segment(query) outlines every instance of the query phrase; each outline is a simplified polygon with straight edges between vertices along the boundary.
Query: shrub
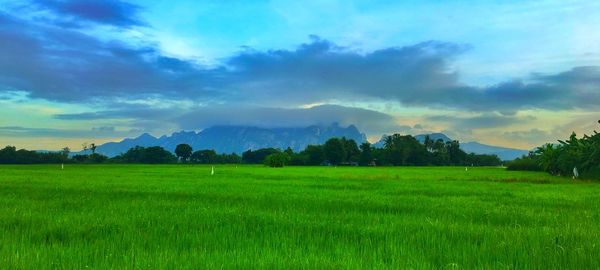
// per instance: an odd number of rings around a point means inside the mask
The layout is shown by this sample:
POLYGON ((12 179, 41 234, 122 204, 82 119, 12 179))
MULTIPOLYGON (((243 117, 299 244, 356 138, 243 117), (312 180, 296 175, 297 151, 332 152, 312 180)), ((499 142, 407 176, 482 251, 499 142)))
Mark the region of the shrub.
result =
POLYGON ((533 156, 524 156, 520 158, 518 158, 508 163, 507 168, 507 170, 518 171, 518 170, 525 171, 543 171, 543 169, 540 165, 539 161, 538 159, 540 158, 533 156))
POLYGON ((587 179, 600 180, 600 167, 596 167, 594 168, 589 170, 582 173, 581 177, 585 179, 587 179))
POLYGON ((281 152, 277 152, 269 155, 266 157, 264 162, 266 166, 273 167, 283 167, 289 163, 290 159, 289 155, 285 153, 281 152))

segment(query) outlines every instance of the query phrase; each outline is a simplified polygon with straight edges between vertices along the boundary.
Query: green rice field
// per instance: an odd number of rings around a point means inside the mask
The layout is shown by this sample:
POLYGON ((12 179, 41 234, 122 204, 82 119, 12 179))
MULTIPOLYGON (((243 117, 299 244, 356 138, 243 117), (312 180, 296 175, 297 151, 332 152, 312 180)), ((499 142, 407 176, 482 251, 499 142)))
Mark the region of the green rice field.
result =
POLYGON ((507 171, 501 168, 427 167, 387 167, 369 168, 347 167, 288 167, 276 169, 258 166, 215 165, 215 174, 211 176, 211 166, 186 165, 66 165, 63 171, 59 165, 28 165, 24 166, 0 166, 0 269, 380 269, 600 269, 600 182, 580 181, 550 176, 544 173, 507 171))

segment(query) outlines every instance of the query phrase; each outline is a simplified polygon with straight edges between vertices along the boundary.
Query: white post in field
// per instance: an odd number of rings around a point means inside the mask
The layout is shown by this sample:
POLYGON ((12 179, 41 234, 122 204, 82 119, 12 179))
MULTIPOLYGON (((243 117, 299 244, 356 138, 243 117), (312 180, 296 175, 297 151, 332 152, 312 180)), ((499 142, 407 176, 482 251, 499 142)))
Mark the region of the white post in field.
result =
POLYGON ((212 166, 211 169, 211 175, 214 175, 214 166, 212 166))

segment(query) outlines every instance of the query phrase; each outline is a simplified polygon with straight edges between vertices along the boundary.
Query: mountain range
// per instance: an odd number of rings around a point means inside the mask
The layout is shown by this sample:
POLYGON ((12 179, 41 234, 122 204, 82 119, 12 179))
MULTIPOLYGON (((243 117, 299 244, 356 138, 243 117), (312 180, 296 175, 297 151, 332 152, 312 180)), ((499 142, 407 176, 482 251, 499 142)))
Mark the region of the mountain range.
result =
MULTIPOLYGON (((265 128, 242 126, 216 126, 205 129, 199 132, 189 131, 176 132, 168 136, 155 137, 147 133, 141 135, 135 138, 127 138, 119 142, 110 142, 98 146, 96 152, 112 157, 125 152, 132 147, 139 146, 147 147, 152 146, 160 146, 172 152, 178 144, 185 143, 191 145, 194 150, 212 149, 219 153, 241 153, 249 149, 256 149, 270 147, 282 149, 289 147, 296 151, 301 151, 309 144, 322 144, 330 138, 335 137, 344 137, 355 140, 359 144, 367 141, 365 134, 360 132, 354 125, 343 127, 335 123, 330 125, 315 125, 302 128, 265 128)), ((476 142, 461 143, 461 147, 464 151, 479 154, 495 154, 504 160, 511 160, 526 154, 527 150, 509 148, 487 145, 476 142)), ((427 135, 434 140, 441 139, 445 141, 451 141, 449 137, 442 133, 415 135, 416 139, 422 142, 427 135)), ((374 144, 375 147, 383 147, 383 140, 384 136, 380 141, 374 144)))
POLYGON ((284 149, 289 147, 296 151, 304 150, 307 145, 322 144, 330 138, 335 137, 344 137, 355 140, 358 144, 366 141, 366 135, 362 133, 353 125, 343 127, 335 123, 327 126, 319 126, 315 125, 303 128, 265 128, 242 126, 216 126, 205 129, 199 132, 189 131, 176 132, 169 136, 162 136, 158 138, 146 133, 136 138, 128 138, 118 142, 111 142, 98 146, 96 152, 112 157, 125 152, 130 148, 136 146, 159 146, 173 152, 177 145, 183 143, 189 144, 194 150, 212 149, 219 153, 241 153, 249 149, 256 149, 270 147, 284 149))

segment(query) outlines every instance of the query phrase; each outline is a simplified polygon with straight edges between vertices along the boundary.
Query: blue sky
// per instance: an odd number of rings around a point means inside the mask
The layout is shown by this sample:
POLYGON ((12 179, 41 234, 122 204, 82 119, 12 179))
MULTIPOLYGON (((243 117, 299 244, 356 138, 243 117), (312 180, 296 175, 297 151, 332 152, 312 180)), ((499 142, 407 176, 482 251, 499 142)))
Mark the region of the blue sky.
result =
POLYGON ((200 130, 214 124, 252 125, 269 127, 298 126, 336 122, 356 125, 374 141, 385 133, 406 133, 443 132, 462 141, 474 140, 498 145, 528 148, 566 136, 571 132, 592 132, 600 115, 600 31, 600 2, 592 1, 189 1, 55 1, 33 0, 29 1, 0 1, 0 115, 0 142, 20 147, 54 149, 69 146, 76 149, 84 142, 106 142, 147 132, 160 135, 183 129, 200 130))

